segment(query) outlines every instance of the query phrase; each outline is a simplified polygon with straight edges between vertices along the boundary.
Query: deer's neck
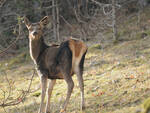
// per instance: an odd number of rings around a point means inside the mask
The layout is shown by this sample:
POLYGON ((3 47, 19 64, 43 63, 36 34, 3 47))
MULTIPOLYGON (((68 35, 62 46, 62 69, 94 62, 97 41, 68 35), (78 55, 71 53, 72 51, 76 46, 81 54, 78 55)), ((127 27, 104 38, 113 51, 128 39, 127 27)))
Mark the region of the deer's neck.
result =
POLYGON ((44 51, 47 47, 47 46, 44 42, 43 38, 42 37, 38 40, 32 40, 30 39, 29 45, 30 51, 30 55, 35 64, 37 64, 37 61, 39 57, 44 51))

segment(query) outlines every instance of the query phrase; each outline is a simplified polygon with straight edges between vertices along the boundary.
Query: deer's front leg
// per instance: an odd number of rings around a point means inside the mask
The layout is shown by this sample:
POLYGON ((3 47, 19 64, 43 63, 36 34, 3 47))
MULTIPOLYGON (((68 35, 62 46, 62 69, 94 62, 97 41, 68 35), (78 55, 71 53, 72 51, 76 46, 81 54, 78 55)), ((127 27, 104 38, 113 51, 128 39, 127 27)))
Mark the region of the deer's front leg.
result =
POLYGON ((46 108, 46 113, 50 113, 50 100, 53 88, 56 82, 56 80, 53 80, 49 81, 48 94, 47 92, 48 96, 46 108))
POLYGON ((42 89, 41 100, 40 106, 39 113, 44 113, 44 101, 46 92, 47 84, 47 77, 46 77, 42 75, 41 78, 41 85, 42 89))
POLYGON ((74 83, 71 77, 72 76, 67 75, 64 77, 68 87, 66 100, 65 101, 63 107, 60 112, 61 113, 65 112, 66 109, 69 102, 70 97, 74 87, 74 83))

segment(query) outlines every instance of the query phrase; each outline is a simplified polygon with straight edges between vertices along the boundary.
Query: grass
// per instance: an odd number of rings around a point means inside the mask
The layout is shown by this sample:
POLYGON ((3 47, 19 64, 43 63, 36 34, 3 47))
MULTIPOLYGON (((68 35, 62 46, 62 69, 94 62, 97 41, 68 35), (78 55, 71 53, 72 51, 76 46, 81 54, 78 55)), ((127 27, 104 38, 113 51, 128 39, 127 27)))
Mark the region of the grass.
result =
MULTIPOLYGON (((106 49, 102 50, 95 45, 91 46, 86 56, 84 77, 85 87, 86 108, 85 113, 135 113, 137 110, 142 109, 142 104, 145 99, 149 96, 150 90, 149 85, 150 87, 150 70, 149 72, 150 65, 149 61, 150 53, 149 45, 150 39, 146 38, 147 39, 132 40, 127 42, 123 42, 106 49)), ((20 68, 16 68, 9 70, 5 70, 8 74, 9 79, 16 81, 14 91, 20 93, 19 91, 22 89, 26 89, 30 81, 24 81, 31 76, 33 66, 29 62, 20 66, 20 68), (22 78, 25 74, 26 76, 22 78)), ((34 111, 38 111, 40 100, 40 90, 38 90, 30 94, 24 102, 23 104, 18 105, 17 109, 14 107, 6 107, 7 111, 14 113, 18 110, 23 113, 30 113, 34 111)), ((57 113, 59 111, 60 107, 65 99, 67 86, 66 87, 66 83, 61 80, 58 80, 54 89, 52 97, 52 110, 57 113)), ((77 79, 75 75, 73 78, 75 83, 75 87, 68 108, 67 113, 80 113, 80 94, 79 87, 77 83, 77 79)), ((32 90, 36 90, 39 85, 39 78, 36 76, 33 81, 32 90)), ((6 81, 0 83, 0 86, 7 85, 6 81)), ((20 64, 20 62, 13 62, 14 64, 20 64)), ((1 109, 1 113, 3 113, 3 109, 1 109)), ((7 88, 1 87, 5 90, 7 88)), ((15 92, 13 96, 17 95, 15 92)), ((145 109, 148 107, 144 107, 145 109)), ((5 80, 5 78, 2 79, 5 80)))

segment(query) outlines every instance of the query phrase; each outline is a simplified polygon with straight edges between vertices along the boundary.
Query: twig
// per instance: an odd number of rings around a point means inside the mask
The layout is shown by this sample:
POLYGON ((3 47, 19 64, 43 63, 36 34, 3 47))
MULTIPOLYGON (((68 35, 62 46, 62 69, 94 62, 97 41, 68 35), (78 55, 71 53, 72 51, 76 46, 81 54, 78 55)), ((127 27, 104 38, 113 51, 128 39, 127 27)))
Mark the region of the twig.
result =
POLYGON ((9 86, 9 90, 8 95, 6 99, 4 98, 3 104, 4 103, 9 99, 9 96, 10 98, 12 88, 9 80, 6 73, 5 72, 6 81, 7 81, 9 86))
MULTIPOLYGON (((31 80, 29 84, 28 89, 27 91, 22 90, 22 93, 15 99, 10 102, 6 102, 4 101, 1 105, 0 103, 0 107, 4 107, 3 108, 7 106, 12 106, 17 105, 22 102, 23 102, 27 95, 29 94, 32 83, 34 75, 35 75, 35 68, 34 71, 32 75, 31 80)), ((7 99, 8 101, 8 98, 7 99)))
POLYGON ((69 27, 74 29, 74 27, 61 15, 59 15, 69 27))
POLYGON ((0 3, 0 8, 5 4, 6 0, 1 0, 0 3))
POLYGON ((3 107, 4 112, 7 113, 6 109, 3 107))
POLYGON ((30 83, 28 89, 27 93, 29 93, 32 83, 34 75, 35 75, 35 68, 34 71, 32 75, 30 83))
POLYGON ((21 22, 19 25, 19 34, 14 42, 7 47, 7 48, 0 52, 0 56, 1 56, 6 53, 8 49, 10 49, 15 43, 16 45, 16 43, 19 39, 21 35, 21 28, 22 30, 21 26, 21 22))
MULTIPOLYGON (((112 4, 109 4, 101 3, 95 0, 90 0, 100 6, 105 7, 112 6, 112 4)), ((122 5, 116 4, 115 5, 120 8, 121 6, 122 5)))
POLYGON ((80 19, 78 14, 75 8, 73 8, 76 18, 78 21, 78 22, 83 23, 87 24, 86 23, 86 22, 80 19))

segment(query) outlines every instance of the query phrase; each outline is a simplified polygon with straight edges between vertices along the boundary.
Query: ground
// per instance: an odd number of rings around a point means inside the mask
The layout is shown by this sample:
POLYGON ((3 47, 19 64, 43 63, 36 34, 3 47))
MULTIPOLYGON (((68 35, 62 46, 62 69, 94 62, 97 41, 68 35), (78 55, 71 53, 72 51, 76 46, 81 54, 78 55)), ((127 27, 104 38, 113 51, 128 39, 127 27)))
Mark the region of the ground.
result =
MULTIPOLYGON (((114 43, 109 32, 106 33, 106 42, 100 43, 95 42, 100 42, 98 38, 87 42, 89 48, 86 57, 84 66, 85 66, 84 72, 85 94, 85 98, 86 108, 84 113, 139 113, 143 112, 143 109, 147 107, 148 99, 150 92, 150 33, 148 19, 150 16, 147 16, 143 22, 147 27, 143 32, 136 24, 132 21, 128 22, 128 26, 124 27, 124 30, 119 30, 120 36, 124 40, 114 43), (134 33, 129 34, 133 29, 134 33), (143 37, 143 33, 148 34, 143 37)), ((1 61, 0 66, 1 71, 0 80, 0 88, 3 90, 0 90, 0 99, 4 98, 4 91, 8 96, 8 92, 7 92, 9 84, 6 78, 6 73, 11 85, 13 86, 10 99, 15 97, 20 94, 21 91, 27 89, 29 85, 31 76, 33 72, 34 66, 29 56, 26 51, 21 54, 13 58, 7 60, 1 61)), ((40 102, 40 89, 39 80, 38 76, 35 76, 31 87, 31 92, 23 102, 16 106, 3 108, 0 108, 0 113, 4 113, 5 109, 9 113, 34 113, 38 111, 40 102)), ((62 104, 65 100, 67 89, 66 83, 62 80, 58 80, 54 88, 51 103, 52 101, 51 107, 52 113, 58 113, 62 104)), ((80 113, 80 92, 76 76, 74 74, 73 78, 75 85, 71 98, 70 103, 67 109, 67 113, 80 113)), ((147 11, 146 14, 150 11, 147 11)))

